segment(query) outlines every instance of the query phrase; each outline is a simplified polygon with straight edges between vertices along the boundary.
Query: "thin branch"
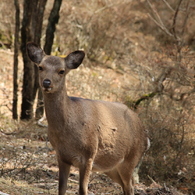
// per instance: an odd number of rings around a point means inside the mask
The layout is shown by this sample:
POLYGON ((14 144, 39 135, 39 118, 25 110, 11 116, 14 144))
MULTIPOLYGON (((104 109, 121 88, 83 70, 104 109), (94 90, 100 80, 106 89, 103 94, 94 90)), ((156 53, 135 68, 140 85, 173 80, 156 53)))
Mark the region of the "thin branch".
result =
POLYGON ((102 11, 104 11, 104 10, 114 6, 116 6, 122 3, 120 1, 119 3, 115 3, 108 5, 105 6, 95 11, 94 14, 96 14, 102 11))
POLYGON ((155 82, 156 84, 156 89, 152 92, 151 93, 142 95, 140 98, 135 101, 133 101, 132 107, 136 110, 141 102, 146 100, 150 100, 151 99, 157 95, 162 94, 164 89, 164 87, 163 83, 166 79, 168 76, 169 75, 170 75, 173 70, 173 68, 171 67, 167 67, 160 75, 156 80, 155 82))
POLYGON ((186 16, 185 16, 182 28, 182 32, 181 33, 183 37, 185 30, 187 22, 189 16, 189 12, 190 6, 189 7, 190 1, 191 0, 188 0, 188 2, 186 8, 186 16))
POLYGON ((152 15, 148 13, 148 15, 154 22, 157 26, 161 28, 161 30, 162 30, 168 35, 172 37, 173 37, 173 34, 170 32, 169 31, 165 25, 164 24, 160 16, 155 8, 151 3, 150 0, 147 0, 147 2, 151 9, 157 19, 155 19, 155 18, 151 16, 152 15))
POLYGON ((156 16, 158 20, 158 22, 159 22, 161 26, 165 26, 164 25, 162 21, 160 16, 155 8, 151 3, 150 0, 147 0, 148 3, 153 12, 156 16))
POLYGON ((166 0, 163 0, 163 1, 172 12, 176 12, 175 11, 166 0))
POLYGON ((179 9, 183 0, 179 0, 175 13, 173 19, 172 29, 174 38, 179 41, 180 39, 177 35, 175 27, 176 25, 176 21, 179 11, 179 9))
POLYGON ((141 102, 147 100, 151 99, 155 96, 159 94, 159 92, 152 92, 148 94, 146 94, 141 96, 138 100, 134 101, 133 102, 132 106, 134 110, 136 110, 141 102))
POLYGON ((148 15, 153 21, 153 23, 154 21, 156 25, 168 35, 172 37, 173 37, 173 34, 169 32, 169 31, 163 24, 163 26, 155 19, 148 13, 148 15))

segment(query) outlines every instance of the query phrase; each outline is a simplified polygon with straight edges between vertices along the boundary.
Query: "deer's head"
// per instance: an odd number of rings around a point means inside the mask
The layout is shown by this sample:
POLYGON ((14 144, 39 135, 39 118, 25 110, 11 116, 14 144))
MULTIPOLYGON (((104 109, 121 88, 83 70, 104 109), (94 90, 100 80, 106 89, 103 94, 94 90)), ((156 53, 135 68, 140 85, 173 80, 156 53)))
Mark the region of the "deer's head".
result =
POLYGON ((53 93, 55 92, 63 89, 65 84, 65 77, 68 72, 72 69, 76 69, 82 62, 84 58, 85 54, 83 51, 75 51, 69 54, 67 57, 63 58, 55 56, 46 55, 44 52, 37 44, 31 42, 27 44, 27 51, 28 55, 32 62, 33 62, 38 66, 39 72, 39 79, 40 87, 42 88, 43 92, 49 93, 53 93))

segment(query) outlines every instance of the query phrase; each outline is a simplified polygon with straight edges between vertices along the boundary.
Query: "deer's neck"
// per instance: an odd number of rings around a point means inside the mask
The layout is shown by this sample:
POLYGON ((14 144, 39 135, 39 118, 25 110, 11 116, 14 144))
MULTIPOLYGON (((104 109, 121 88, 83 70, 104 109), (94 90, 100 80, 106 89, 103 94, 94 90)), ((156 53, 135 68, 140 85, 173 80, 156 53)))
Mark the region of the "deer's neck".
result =
POLYGON ((44 100, 46 116, 48 121, 48 124, 51 126, 59 126, 60 124, 63 125, 67 122, 66 121, 70 115, 69 113, 70 111, 69 107, 70 107, 71 100, 70 99, 67 95, 66 90, 61 89, 60 91, 53 93, 44 94, 44 100))

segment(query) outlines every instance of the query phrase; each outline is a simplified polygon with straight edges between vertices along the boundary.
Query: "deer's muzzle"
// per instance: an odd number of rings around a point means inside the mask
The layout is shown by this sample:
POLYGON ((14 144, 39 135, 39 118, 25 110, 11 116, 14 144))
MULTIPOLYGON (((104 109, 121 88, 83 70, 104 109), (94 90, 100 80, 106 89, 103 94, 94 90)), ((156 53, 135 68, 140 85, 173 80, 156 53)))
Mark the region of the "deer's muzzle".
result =
POLYGON ((45 79, 44 81, 43 79, 43 86, 46 90, 47 89, 51 88, 51 81, 49 79, 45 79))

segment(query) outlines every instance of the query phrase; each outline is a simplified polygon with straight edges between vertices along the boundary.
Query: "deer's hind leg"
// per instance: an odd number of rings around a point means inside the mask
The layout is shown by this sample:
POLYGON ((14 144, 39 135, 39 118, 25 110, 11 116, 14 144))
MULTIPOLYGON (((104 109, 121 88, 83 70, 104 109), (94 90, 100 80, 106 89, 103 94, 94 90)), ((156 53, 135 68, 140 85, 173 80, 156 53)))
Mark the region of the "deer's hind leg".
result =
POLYGON ((118 169, 114 169, 108 172, 105 172, 105 174, 109 176, 113 181, 117 183, 122 187, 124 195, 134 195, 134 191, 132 178, 132 174, 131 174, 128 172, 130 171, 125 168, 119 168, 119 171, 118 169))
POLYGON ((112 170, 104 173, 109 176, 112 180, 120 185, 121 185, 122 189, 124 187, 123 182, 117 170, 118 169, 114 169, 112 170))
POLYGON ((127 162, 124 162, 120 165, 119 166, 117 169, 118 173, 119 174, 123 184, 123 187, 122 185, 124 195, 134 195, 134 187, 133 172, 136 165, 136 163, 130 162, 132 163, 125 161, 127 162))

